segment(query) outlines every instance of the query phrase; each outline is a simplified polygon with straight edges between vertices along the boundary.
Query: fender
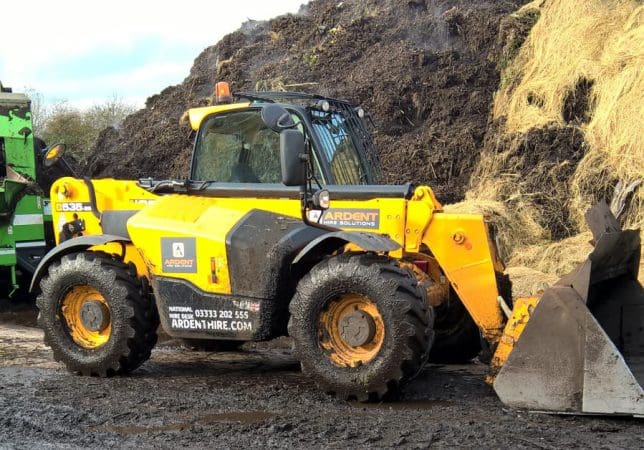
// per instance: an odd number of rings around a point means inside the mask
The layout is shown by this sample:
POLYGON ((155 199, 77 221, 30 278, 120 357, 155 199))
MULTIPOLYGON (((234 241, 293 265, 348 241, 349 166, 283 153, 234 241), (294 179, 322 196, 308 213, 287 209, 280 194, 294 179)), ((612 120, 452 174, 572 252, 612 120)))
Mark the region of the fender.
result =
POLYGON ((89 235, 75 238, 66 241, 55 247, 46 254, 40 262, 34 273, 30 286, 29 293, 34 292, 34 288, 38 286, 40 281, 44 275, 50 263, 64 255, 84 250, 93 246, 106 244, 112 242, 130 242, 130 240, 121 236, 111 235, 89 235))
POLYGON ((337 231, 324 234, 314 239, 301 250, 294 259, 292 264, 296 264, 311 252, 314 254, 328 254, 349 243, 355 244, 366 251, 375 252, 387 252, 399 249, 401 245, 387 236, 374 233, 363 232, 337 231))

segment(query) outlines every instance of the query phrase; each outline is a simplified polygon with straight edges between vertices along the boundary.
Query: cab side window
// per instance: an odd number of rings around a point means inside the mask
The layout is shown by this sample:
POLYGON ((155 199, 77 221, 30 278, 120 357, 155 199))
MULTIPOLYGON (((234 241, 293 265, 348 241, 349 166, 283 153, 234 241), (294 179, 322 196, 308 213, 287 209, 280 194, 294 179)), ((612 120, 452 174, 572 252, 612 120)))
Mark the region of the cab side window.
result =
POLYGON ((361 164, 358 153, 350 135, 350 127, 346 120, 341 114, 335 113, 326 113, 319 111, 312 111, 312 126, 321 143, 321 150, 329 163, 330 169, 337 184, 356 185, 365 183, 362 176, 361 164))
POLYGON ((198 137, 196 146, 193 172, 192 176, 195 180, 206 181, 248 183, 281 183, 281 177, 279 146, 279 134, 266 127, 261 118, 259 110, 244 111, 224 113, 208 118, 198 137))

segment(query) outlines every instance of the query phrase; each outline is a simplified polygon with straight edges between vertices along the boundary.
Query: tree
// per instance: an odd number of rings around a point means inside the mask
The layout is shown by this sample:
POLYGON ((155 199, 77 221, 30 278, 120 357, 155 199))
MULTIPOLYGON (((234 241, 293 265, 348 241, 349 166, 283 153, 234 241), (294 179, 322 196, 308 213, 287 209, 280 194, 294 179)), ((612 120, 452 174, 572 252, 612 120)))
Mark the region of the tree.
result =
POLYGON ((87 122, 83 117, 81 111, 69 105, 65 101, 54 105, 44 119, 44 125, 41 132, 41 137, 49 144, 60 142, 64 142, 70 152, 78 159, 83 158, 96 137, 92 128, 87 126, 87 122))
POLYGON ((135 111, 134 107, 126 103, 116 95, 101 104, 97 104, 85 109, 80 109, 71 105, 65 101, 56 103, 49 109, 39 113, 44 117, 39 121, 42 125, 37 128, 42 138, 49 144, 57 142, 62 142, 66 144, 69 151, 79 161, 86 159, 100 132, 107 127, 119 128, 126 117, 135 111))
POLYGON ((39 92, 32 88, 26 88, 25 93, 31 101, 31 106, 32 124, 33 130, 35 135, 40 137, 42 135, 42 131, 44 127, 44 122, 47 115, 46 107, 44 101, 43 95, 39 92))

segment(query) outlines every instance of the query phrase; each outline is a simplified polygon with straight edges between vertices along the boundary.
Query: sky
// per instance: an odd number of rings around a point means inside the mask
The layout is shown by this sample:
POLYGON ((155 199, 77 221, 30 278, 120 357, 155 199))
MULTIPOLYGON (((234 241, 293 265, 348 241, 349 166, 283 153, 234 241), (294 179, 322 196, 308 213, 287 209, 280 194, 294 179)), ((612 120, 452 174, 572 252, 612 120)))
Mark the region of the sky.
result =
POLYGON ((162 2, 145 0, 111 0, 98 2, 73 0, 32 0, 28 2, 4 2, 1 9, 3 37, 0 41, 0 82, 18 92, 32 90, 41 94, 46 106, 63 101, 80 108, 88 107, 116 97, 136 107, 143 107, 146 98, 159 92, 169 85, 181 83, 188 74, 194 60, 203 49, 214 44, 227 34, 238 29, 247 19, 264 20, 286 13, 295 13, 306 0, 202 0, 162 2))

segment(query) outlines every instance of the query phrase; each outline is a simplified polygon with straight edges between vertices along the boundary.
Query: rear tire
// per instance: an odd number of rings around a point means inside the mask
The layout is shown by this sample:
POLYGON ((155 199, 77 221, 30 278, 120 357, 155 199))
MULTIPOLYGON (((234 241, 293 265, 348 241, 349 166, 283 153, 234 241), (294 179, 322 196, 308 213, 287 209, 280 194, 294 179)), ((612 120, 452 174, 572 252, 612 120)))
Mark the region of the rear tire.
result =
MULTIPOLYGON (((478 356, 480 362, 489 363, 493 352, 489 345, 482 337, 479 329, 467 310, 454 291, 450 291, 450 296, 454 297, 445 311, 438 311, 434 327, 436 335, 435 341, 429 356, 429 362, 445 364, 459 364, 466 363, 478 356)), ((502 296, 510 308, 512 307, 512 284, 508 276, 500 272, 495 272, 498 293, 502 296)))
POLYGON ((156 331, 159 324, 159 319, 155 304, 151 300, 146 280, 137 278, 133 265, 127 265, 106 254, 91 252, 85 252, 64 256, 49 267, 48 274, 40 283, 41 293, 36 300, 39 311, 38 322, 45 334, 45 343, 51 347, 56 360, 64 362, 69 370, 82 375, 109 376, 134 370, 149 358, 157 339, 156 331))
POLYGON ((456 293, 451 291, 449 295, 453 297, 443 313, 437 312, 437 318, 434 326, 436 337, 429 356, 429 362, 445 364, 458 364, 467 363, 479 355, 481 348, 481 336, 478 327, 461 301, 456 297, 456 293))
POLYGON ((418 374, 426 361, 433 341, 433 311, 426 301, 426 294, 419 286, 411 271, 402 268, 392 259, 371 254, 354 254, 346 253, 326 260, 314 266, 298 284, 296 293, 289 307, 290 315, 288 330, 294 341, 294 354, 300 361, 304 373, 310 376, 324 389, 346 399, 355 398, 361 401, 382 398, 385 394, 395 392, 397 388, 418 374), (349 318, 361 324, 357 329, 347 325, 349 318), (354 339, 348 329, 361 338, 354 339), (361 334, 368 327, 371 333, 361 334))

